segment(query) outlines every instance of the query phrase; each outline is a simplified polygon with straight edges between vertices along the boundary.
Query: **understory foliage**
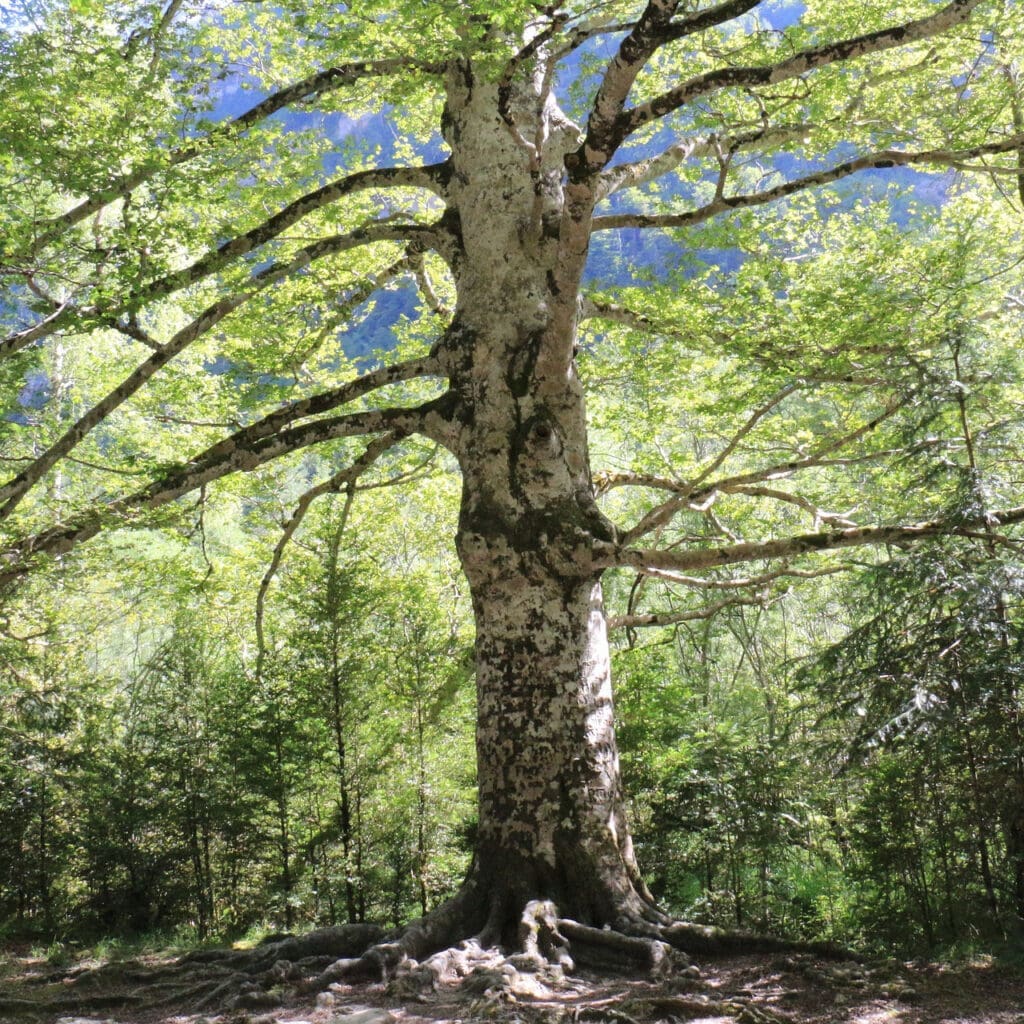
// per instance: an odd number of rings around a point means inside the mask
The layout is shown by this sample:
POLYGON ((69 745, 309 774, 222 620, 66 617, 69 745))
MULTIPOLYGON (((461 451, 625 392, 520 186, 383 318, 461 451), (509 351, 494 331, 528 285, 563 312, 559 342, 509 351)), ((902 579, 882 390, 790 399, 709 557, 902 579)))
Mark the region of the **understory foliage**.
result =
POLYGON ((637 794, 636 838, 656 896, 684 916, 784 934, 828 936, 880 951, 972 950, 1020 940, 1022 860, 1022 642, 1020 569, 1001 555, 944 546, 911 555, 900 554, 811 600, 795 614, 792 605, 730 615, 656 643, 621 652, 617 666, 627 683, 624 738, 628 759, 626 776, 637 794))
MULTIPOLYGON (((473 782, 466 610, 443 558, 414 531, 427 524, 397 524, 402 549, 387 550, 394 534, 354 551, 339 517, 329 511, 315 522, 282 571, 267 609, 266 652, 257 657, 251 598, 260 577, 244 576, 255 550, 218 551, 190 588, 167 587, 168 557, 196 570, 222 539, 211 533, 207 545, 152 537, 144 550, 135 550, 131 585, 120 574, 104 594, 80 578, 81 592, 61 593, 60 614, 44 589, 21 611, 35 621, 35 636, 4 644, 3 725, 7 757, 0 769, 0 899, 5 931, 53 938, 184 930, 198 936, 237 934, 266 921, 285 927, 370 920, 397 923, 451 889, 464 871, 473 782), (76 621, 70 608, 85 613, 102 596, 105 620, 76 621)), ((128 555, 116 541, 106 554, 117 559, 128 555)), ((257 530, 247 540, 260 549, 257 530)))

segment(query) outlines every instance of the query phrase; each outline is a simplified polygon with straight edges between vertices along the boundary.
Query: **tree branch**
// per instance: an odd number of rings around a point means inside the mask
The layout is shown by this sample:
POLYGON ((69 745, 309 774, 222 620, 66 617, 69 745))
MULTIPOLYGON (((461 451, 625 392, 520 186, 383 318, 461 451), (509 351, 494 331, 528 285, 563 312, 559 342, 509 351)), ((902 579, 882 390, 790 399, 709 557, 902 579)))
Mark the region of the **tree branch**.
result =
MULTIPOLYGON (((825 464, 828 456, 871 432, 903 406, 904 402, 893 401, 885 410, 853 431, 830 441, 808 456, 714 481, 701 487, 697 485, 707 479, 708 471, 702 471, 695 480, 680 485, 675 496, 651 510, 632 528, 621 535, 621 543, 628 544, 667 523, 680 511, 691 504, 703 502, 717 490, 760 482, 789 475, 800 470, 825 464)), ((720 466, 722 460, 718 459, 715 463, 720 466)))
MULTIPOLYGON (((512 85, 517 71, 530 60, 541 55, 544 47, 568 19, 568 15, 563 12, 555 12, 550 23, 543 31, 539 32, 522 48, 508 60, 498 85, 498 112, 515 142, 529 155, 532 169, 540 171, 541 155, 540 146, 524 137, 511 109, 512 85)), ((547 89, 539 102, 545 103, 547 89)))
POLYGON ((602 15, 580 24, 567 33, 561 44, 554 49, 553 56, 559 60, 563 59, 588 41, 603 35, 613 35, 627 33, 636 28, 636 22, 613 22, 608 15, 602 15))
POLYGON ((776 488, 754 485, 720 486, 717 490, 721 493, 734 494, 742 494, 754 497, 762 497, 794 505, 806 512, 812 517, 815 526, 822 524, 832 524, 843 527, 855 527, 857 524, 849 520, 841 513, 829 512, 820 508, 804 496, 776 488))
POLYGON ((665 34, 664 41, 669 42, 678 40, 738 18, 752 10, 759 4, 762 0, 727 0, 721 3, 673 21, 665 34))
POLYGON ((691 491, 699 485, 724 464, 736 449, 741 441, 756 427, 759 422, 782 402, 800 388, 802 382, 794 381, 782 387, 765 402, 751 413, 746 421, 717 455, 690 483, 691 491))
POLYGON ((606 69, 592 105, 584 138, 578 150, 568 156, 565 162, 572 176, 584 178, 603 168, 612 157, 626 133, 622 123, 624 106, 635 79, 652 55, 664 41, 668 26, 677 9, 679 0, 649 0, 642 14, 620 45, 618 51, 606 69))
POLYGON ((686 572, 726 565, 783 558, 790 559, 803 554, 860 546, 911 543, 932 537, 951 536, 974 536, 979 529, 987 526, 1010 525, 1024 521, 1024 506, 986 513, 984 518, 951 520, 939 519, 907 525, 860 527, 806 534, 765 541, 745 542, 723 546, 685 551, 629 548, 622 545, 601 545, 604 553, 597 553, 596 564, 606 567, 623 566, 639 570, 662 569, 686 572))
POLYGON ((713 135, 702 138, 684 138, 651 157, 630 163, 618 164, 601 172, 595 192, 600 200, 614 193, 649 183, 670 172, 689 159, 701 159, 716 156, 717 152, 738 153, 757 147, 761 151, 805 137, 812 128, 808 124, 761 128, 730 136, 713 135))
POLYGON ((567 162, 570 170, 581 176, 592 174, 606 165, 630 131, 624 110, 626 100, 636 78, 653 54, 665 44, 722 24, 741 16, 756 7, 760 0, 730 0, 675 20, 679 0, 649 0, 643 14, 629 26, 630 30, 607 69, 594 99, 583 143, 567 162))
POLYGON ((592 298, 584 293, 580 300, 579 321, 583 322, 590 319, 599 319, 622 324, 633 329, 642 330, 657 330, 657 326, 648 316, 618 304, 592 298))
MULTIPOLYGON (((0 359, 10 356, 32 342, 52 333, 80 317, 96 326, 114 326, 121 312, 134 310, 158 298, 164 298, 205 278, 276 237, 307 215, 346 196, 372 188, 389 187, 432 187, 441 165, 423 167, 371 169, 352 174, 323 186, 295 200, 264 222, 211 250, 188 266, 151 281, 123 297, 113 309, 92 307, 81 310, 66 306, 36 325, 0 341, 0 359)), ((408 225, 418 230, 422 225, 408 225)))
POLYGON ((239 116, 213 127, 205 138, 186 147, 172 151, 159 161, 144 164, 127 173, 65 213, 45 223, 43 231, 24 252, 13 258, 30 258, 55 241, 69 228, 86 219, 113 201, 126 195, 159 173, 189 161, 210 149, 215 142, 238 134, 293 103, 332 91, 366 77, 383 77, 413 68, 430 73, 441 73, 444 66, 399 59, 353 62, 326 69, 272 94, 239 116))
MULTIPOLYGON (((917 165, 921 164, 963 168, 964 161, 982 156, 1024 151, 1024 134, 1016 134, 999 142, 985 144, 959 151, 943 150, 912 152, 889 150, 863 156, 822 171, 789 181, 761 192, 731 196, 720 196, 702 207, 679 214, 650 215, 630 214, 608 215, 592 218, 591 231, 627 228, 680 228, 700 223, 720 214, 768 204, 810 188, 828 184, 867 169, 917 165)), ((975 169, 990 172, 992 168, 984 167, 975 169)))
POLYGON ((159 351, 163 344, 143 329, 134 315, 130 315, 125 321, 119 321, 115 326, 117 331, 134 340, 139 342, 154 351, 159 351))
POLYGON ((655 627, 677 624, 683 622, 709 619, 728 608, 740 606, 762 606, 765 602, 764 597, 733 597, 716 602, 701 609, 673 612, 628 614, 608 617, 607 624, 608 629, 622 628, 655 627))
MULTIPOLYGON (((579 303, 579 323, 593 318, 621 324, 631 329, 659 336, 676 338, 690 345, 694 344, 693 332, 686 334, 676 326, 655 320, 645 313, 583 293, 579 303)), ((783 349, 765 342, 764 349, 769 359, 781 364, 788 360, 800 363, 799 379, 804 383, 838 383, 863 385, 875 387, 891 383, 891 377, 876 369, 875 376, 868 375, 866 368, 858 364, 852 364, 844 371, 827 373, 806 363, 807 351, 799 348, 783 349)), ((898 345, 893 344, 859 345, 853 355, 889 356, 896 352, 898 345)), ((823 360, 850 354, 849 346, 844 344, 818 350, 817 354, 823 360)), ((708 333, 708 338, 717 343, 726 343, 729 339, 721 331, 708 333)), ((1014 305, 1012 298, 1007 304, 1014 305)))
POLYGON ((716 590, 744 589, 764 586, 781 578, 792 578, 803 579, 816 578, 850 571, 852 566, 848 564, 837 564, 814 569, 795 569, 785 566, 776 570, 754 576, 736 577, 724 579, 709 577, 686 576, 676 572, 651 568, 641 570, 640 575, 695 589, 716 590))
POLYGON ((795 78, 821 67, 900 47, 938 35, 966 21, 982 0, 954 0, 935 14, 890 28, 807 49, 773 65, 716 69, 689 80, 650 101, 622 113, 615 128, 620 138, 624 138, 648 122, 662 117, 704 95, 724 88, 769 85, 795 78))
POLYGON ((751 484, 739 484, 719 483, 709 490, 699 491, 701 505, 696 505, 692 497, 694 493, 692 484, 652 475, 619 472, 597 474, 594 479, 595 493, 599 495, 617 487, 631 486, 668 491, 687 498, 687 503, 683 507, 702 512, 707 510, 709 501, 719 494, 740 494, 756 497, 763 497, 795 505, 811 515, 816 525, 827 523, 850 527, 858 525, 841 514, 825 511, 803 496, 775 488, 751 484))
POLYGON ((126 60, 131 60, 142 44, 147 43, 153 52, 148 66, 151 73, 155 72, 159 61, 159 46, 162 36, 167 32, 181 8, 184 0, 171 0, 152 28, 135 30, 130 35, 122 52, 126 60))
POLYGON ((597 199, 592 178, 612 157, 618 145, 617 125, 632 83, 650 56, 660 44, 662 33, 675 13, 680 0, 649 0, 642 14, 621 44, 615 57, 608 66, 593 103, 582 145, 563 160, 568 176, 558 234, 558 256, 549 284, 549 318, 534 367, 534 384, 540 394, 550 387, 560 387, 572 360, 579 289, 589 251, 593 210, 597 199))
POLYGON ((261 652, 265 649, 263 629, 265 602, 270 585, 276 574, 286 548, 315 500, 325 494, 338 492, 344 488, 347 492, 346 512, 354 496, 356 482, 383 454, 402 440, 405 435, 396 431, 375 439, 353 463, 301 495, 293 514, 283 526, 283 532, 276 545, 269 565, 261 581, 257 594, 255 606, 255 626, 258 648, 261 652))
POLYGON ((69 312, 74 313, 78 311, 69 302, 64 302, 48 316, 43 320, 32 326, 15 333, 0 341, 0 360, 15 354, 34 342, 54 332, 70 320, 69 312))
MULTIPOLYGON (((1020 71, 1010 64, 1004 64, 1002 68, 1003 73, 1007 80, 1009 86, 1011 111, 1015 130, 1024 136, 1024 104, 1021 97, 1021 76, 1020 71)), ((1024 146, 1018 152, 1016 170, 1018 174, 1017 183, 1018 197, 1024 210, 1024 146)))
POLYGON ((420 431, 426 418, 444 404, 440 399, 417 407, 376 410, 322 419, 253 440, 250 428, 245 428, 188 462, 171 467, 162 477, 143 489, 62 525, 15 543, 0 554, 0 586, 10 583, 30 570, 32 559, 38 556, 64 554, 110 525, 130 525, 139 514, 160 508, 189 492, 236 472, 250 472, 275 459, 308 446, 340 438, 380 433, 412 434, 420 431))
POLYGON ((219 300, 180 330, 102 399, 86 412, 57 440, 28 466, 0 488, 0 522, 9 517, 26 494, 62 457, 70 452, 90 432, 130 397, 137 392, 165 365, 198 338, 251 298, 320 258, 377 241, 388 240, 392 229, 387 228, 324 239, 299 251, 285 264, 274 264, 254 275, 254 283, 250 288, 219 300))
POLYGON ((409 255, 410 264, 419 290, 427 305, 433 313, 447 322, 453 314, 453 310, 443 302, 433 285, 426 267, 422 252, 409 255))
MULTIPOLYGON (((728 0, 717 5, 694 13, 671 23, 663 35, 663 42, 674 41, 718 25, 741 16, 758 5, 762 0, 728 0)), ((626 33, 636 29, 637 21, 616 23, 599 18, 591 22, 582 24, 571 31, 563 48, 558 49, 559 56, 564 56, 590 39, 600 35, 626 33)))
POLYGON ((259 420, 240 429, 230 436, 205 450, 197 459, 202 460, 213 460, 229 455, 240 446, 248 446, 279 434, 285 426, 298 420, 325 413, 389 385, 441 373, 437 359, 431 355, 420 359, 378 368, 334 389, 291 402, 259 420))
POLYGON ((321 347, 324 342, 341 324, 350 319, 356 308, 386 284, 413 269, 416 257, 408 252, 403 256, 379 272, 368 274, 363 281, 331 300, 330 312, 319 325, 311 340, 304 338, 300 351, 298 342, 292 348, 287 360, 297 373, 300 365, 321 347), (332 304, 336 301, 340 302, 337 307, 332 304))

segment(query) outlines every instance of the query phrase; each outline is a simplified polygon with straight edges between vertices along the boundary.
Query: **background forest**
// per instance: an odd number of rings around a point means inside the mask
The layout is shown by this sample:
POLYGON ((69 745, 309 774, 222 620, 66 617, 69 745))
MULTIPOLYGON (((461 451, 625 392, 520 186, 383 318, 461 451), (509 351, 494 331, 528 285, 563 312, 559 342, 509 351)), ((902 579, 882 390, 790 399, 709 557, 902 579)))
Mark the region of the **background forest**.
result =
MULTIPOLYGON (((366 919, 398 924, 439 904, 462 880, 474 839, 473 614, 452 546, 460 485, 449 456, 419 440, 385 452, 359 480, 343 471, 363 449, 345 439, 221 480, 177 504, 112 528, 6 589, 0 618, 0 938, 60 945, 128 935, 206 940, 366 919)), ((618 733, 639 861, 655 898, 677 916, 906 954, 1021 947, 1024 907, 1024 570, 1019 540, 992 525, 946 539, 705 575, 611 572, 604 580, 614 645, 618 733)), ((579 348, 600 500, 625 522, 644 512, 615 474, 728 466, 733 483, 665 544, 847 523, 862 504, 877 521, 976 520, 988 509, 1019 505, 1024 461, 1024 189, 1012 175, 967 171, 875 171, 695 228, 596 237, 587 280, 632 314, 588 321, 579 348), (744 484, 744 470, 774 462, 777 478, 744 484), (799 467, 800 496, 778 483, 799 467)), ((291 282, 294 313, 254 303, 237 314, 232 335, 207 338, 166 369, 159 392, 139 394, 94 431, 27 502, 20 525, 63 521, 222 429, 304 388, 312 370, 343 376, 422 349, 451 298, 439 262, 399 267, 373 296, 372 261, 358 252, 337 287, 336 313, 312 320, 302 278, 291 282)), ((126 337, 102 327, 87 346, 32 347, 2 365, 10 401, 0 417, 0 454, 11 470, 40 452, 124 376, 126 337)), ((352 166, 384 145, 373 133, 346 141, 352 166)), ((246 182, 253 209, 285 187, 263 179, 246 182)), ((186 200, 200 215, 223 198, 203 186, 186 200)), ((172 331, 187 315, 168 301, 157 311, 172 331)), ((695 172, 685 186, 709 199, 716 183, 695 172)), ((33 138, 1 120, 31 163, 33 138)), ((266 129, 269 147, 288 134, 276 121, 266 129)), ((641 204, 657 208, 658 184, 643 189, 641 204)), ((747 167, 745 180, 770 179, 771 168, 747 167)))

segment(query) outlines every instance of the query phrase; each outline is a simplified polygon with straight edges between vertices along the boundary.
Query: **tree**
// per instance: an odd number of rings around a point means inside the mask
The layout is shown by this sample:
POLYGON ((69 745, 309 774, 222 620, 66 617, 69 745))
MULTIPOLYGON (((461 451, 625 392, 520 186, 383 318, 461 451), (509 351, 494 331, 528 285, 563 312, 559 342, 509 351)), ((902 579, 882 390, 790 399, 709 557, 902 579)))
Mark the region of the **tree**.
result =
MULTIPOLYGON (((908 915, 934 945, 936 925, 929 919, 931 901, 945 909, 939 927, 952 941, 959 937, 958 915, 968 919, 975 931, 1023 916, 1024 865, 1020 800, 1024 768, 1020 726, 1020 570, 1000 552, 979 560, 976 551, 933 545, 908 557, 896 558, 866 574, 862 584, 871 587, 875 613, 822 655, 819 680, 827 692, 829 713, 852 724, 847 757, 877 762, 877 779, 870 776, 858 830, 863 859, 898 875, 914 908, 908 915), (958 905, 972 900, 984 910, 968 915, 958 914, 958 905), (923 848, 935 848, 936 867, 925 871, 923 848), (936 895, 927 894, 930 880, 936 895)), ((892 909, 882 906, 876 915, 880 921, 892 909)))
MULTIPOLYGON (((776 481, 891 458, 929 381, 914 339, 865 333, 836 346, 784 336, 785 307, 759 352, 713 297, 725 271, 652 272, 639 303, 612 301, 586 274, 588 256, 608 231, 666 233, 662 253, 734 245, 722 230, 699 243, 695 227, 734 218, 760 246, 769 241, 750 212, 876 169, 982 167, 1000 182, 1020 181, 1024 155, 1019 76, 1020 27, 1011 5, 973 0, 903 5, 911 20, 895 24, 888 7, 839 2, 795 8, 752 0, 579 3, 438 4, 110 5, 78 0, 27 7, 2 37, 6 210, 3 259, 11 333, 0 343, 0 358, 35 353, 42 369, 35 391, 23 383, 19 417, 33 419, 33 402, 55 413, 42 442, 19 439, 19 469, 0 489, 0 518, 11 527, 3 578, 12 582, 46 556, 60 557, 109 526, 151 521, 187 493, 205 499, 221 479, 317 445, 331 469, 323 489, 348 490, 392 447, 423 437, 452 453, 463 483, 456 546, 471 593, 476 626, 478 823, 474 861, 459 894, 388 946, 372 949, 350 973, 476 936, 513 945, 527 907, 550 952, 568 937, 578 955, 629 934, 655 959, 663 941, 700 941, 654 905, 635 863, 619 776, 601 577, 614 567, 686 585, 757 586, 819 571, 800 557, 1009 525, 1024 519, 1024 507, 951 518, 933 501, 908 523, 897 495, 876 502, 884 521, 861 524, 776 481), (715 439, 700 438, 659 473, 642 457, 633 472, 592 471, 584 397, 587 366, 627 331, 629 359, 653 358, 657 339, 685 335, 687 351, 746 364, 747 382, 715 439), (425 324, 385 361, 348 361, 344 332, 382 287, 405 276, 419 282, 425 324), (809 514, 816 527, 743 541, 711 508, 720 496, 809 514), (783 453, 736 470, 734 453, 762 432, 783 453), (640 489, 631 526, 597 497, 627 487, 640 489), (388 119, 394 131, 367 146, 350 130, 355 119, 388 119), (799 408, 806 436, 774 436, 778 414, 799 408), (262 97, 242 113, 229 114, 228 100, 251 87, 262 97), (750 563, 760 568, 731 583, 718 569, 750 563), (157 436, 139 434, 138 417, 162 424, 157 436), (74 487, 52 482, 75 459, 74 487), (144 474, 142 485, 123 487, 122 473, 144 474), (76 389, 43 390, 78 374, 76 389)), ((739 279, 738 298, 763 317, 786 299, 780 282, 739 279)), ((712 613, 629 613, 613 621, 631 628, 712 613)), ((858 296, 878 311, 893 283, 884 281, 858 296)))

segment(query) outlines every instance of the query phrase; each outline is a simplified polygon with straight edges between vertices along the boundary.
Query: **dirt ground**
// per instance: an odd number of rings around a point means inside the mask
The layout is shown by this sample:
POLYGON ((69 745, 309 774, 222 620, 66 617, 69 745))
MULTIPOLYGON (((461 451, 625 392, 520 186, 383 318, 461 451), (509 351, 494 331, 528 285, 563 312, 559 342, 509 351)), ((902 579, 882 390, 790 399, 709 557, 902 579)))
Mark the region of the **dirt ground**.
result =
POLYGON ((1024 1024, 1024 972, 985 962, 961 966, 890 963, 881 965, 837 964, 805 955, 754 955, 701 959, 699 979, 681 974, 657 981, 578 972, 559 984, 534 983, 511 991, 472 985, 472 976, 460 985, 413 995, 380 985, 336 986, 321 995, 294 996, 282 987, 277 1007, 217 1012, 176 1004, 174 985, 151 981, 173 963, 167 958, 151 957, 119 964, 80 963, 57 969, 45 960, 13 952, 0 956, 0 1022, 14 1024, 306 1024, 449 1024, 489 1020, 505 1024, 573 1024, 592 1021, 625 1024, 684 1021, 700 1024, 1012 1024, 1024 1024))

